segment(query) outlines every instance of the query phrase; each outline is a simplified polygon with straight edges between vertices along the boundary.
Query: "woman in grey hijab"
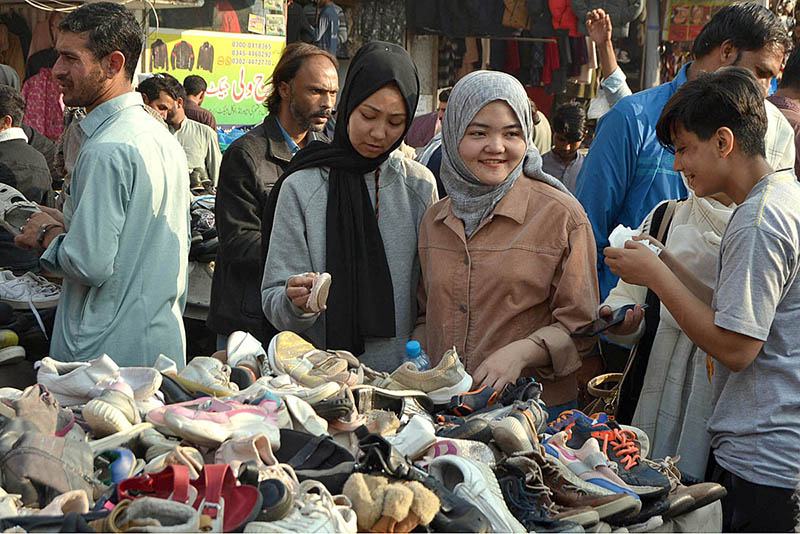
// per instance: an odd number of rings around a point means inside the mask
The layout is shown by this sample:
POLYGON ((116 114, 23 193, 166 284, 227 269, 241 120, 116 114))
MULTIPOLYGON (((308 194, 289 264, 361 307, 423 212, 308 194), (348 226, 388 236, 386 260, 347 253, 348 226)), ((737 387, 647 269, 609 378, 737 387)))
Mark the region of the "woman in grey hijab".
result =
POLYGON ((573 340, 569 333, 595 319, 598 299, 595 246, 591 226, 581 206, 559 181, 541 171, 541 157, 531 140, 532 122, 528 98, 521 84, 513 77, 500 72, 478 71, 463 78, 453 89, 442 125, 443 153, 441 177, 450 196, 429 208, 420 227, 419 250, 424 278, 418 295, 423 316, 416 332, 431 357, 438 360, 447 349, 455 346, 474 382, 474 388, 485 384, 499 391, 520 377, 534 377, 544 385, 542 398, 556 415, 563 409, 576 407, 577 389, 575 374, 581 365, 581 357, 591 349, 592 340, 573 340))

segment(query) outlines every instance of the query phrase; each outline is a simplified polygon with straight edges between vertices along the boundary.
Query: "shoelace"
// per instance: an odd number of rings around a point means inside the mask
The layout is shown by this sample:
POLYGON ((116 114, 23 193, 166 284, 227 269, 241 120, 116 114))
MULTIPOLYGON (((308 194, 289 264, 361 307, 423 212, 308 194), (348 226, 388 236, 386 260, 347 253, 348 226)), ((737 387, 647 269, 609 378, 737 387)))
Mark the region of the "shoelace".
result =
MULTIPOLYGON (((554 505, 543 500, 539 496, 531 494, 527 489, 527 486, 537 490, 541 487, 537 485, 527 485, 519 478, 512 473, 506 471, 506 475, 503 479, 503 490, 502 492, 508 506, 515 518, 527 528, 533 530, 533 523, 550 519, 549 515, 554 515, 558 513, 554 508, 554 505)), ((550 491, 546 486, 542 486, 546 491, 550 491)))
POLYGON ((582 495, 587 495, 586 491, 570 482, 561 474, 560 470, 553 465, 553 460, 551 460, 542 455, 543 465, 540 465, 543 475, 545 474, 552 475, 557 483, 560 483, 565 490, 582 495))
POLYGON ((601 449, 606 456, 610 458, 608 451, 608 445, 611 444, 616 457, 623 466, 626 471, 634 467, 640 463, 642 459, 639 453, 639 449, 630 437, 631 432, 619 429, 592 431, 592 436, 602 441, 601 449))
POLYGON ((666 458, 658 460, 653 460, 645 458, 643 460, 645 464, 667 477, 670 483, 671 491, 677 486, 681 484, 680 472, 677 469, 675 465, 680 459, 679 455, 673 458, 668 456, 666 458))
POLYGON ((47 335, 46 330, 40 315, 37 310, 33 303, 32 297, 30 293, 28 295, 28 301, 29 307, 37 322, 37 323, 45 338, 45 340, 49 340, 47 335))

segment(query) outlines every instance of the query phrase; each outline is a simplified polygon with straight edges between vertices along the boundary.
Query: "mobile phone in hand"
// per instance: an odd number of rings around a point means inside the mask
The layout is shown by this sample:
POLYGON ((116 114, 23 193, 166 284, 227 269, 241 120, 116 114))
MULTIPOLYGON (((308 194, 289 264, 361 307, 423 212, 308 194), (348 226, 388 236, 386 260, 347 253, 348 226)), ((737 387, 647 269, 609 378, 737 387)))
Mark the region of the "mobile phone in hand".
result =
MULTIPOLYGON (((628 310, 634 310, 635 304, 629 304, 613 310, 610 318, 599 318, 591 323, 578 329, 570 335, 574 338, 582 338, 593 337, 618 324, 622 323, 625 319, 625 315, 628 310)), ((645 304, 640 307, 645 310, 648 306, 645 304)))

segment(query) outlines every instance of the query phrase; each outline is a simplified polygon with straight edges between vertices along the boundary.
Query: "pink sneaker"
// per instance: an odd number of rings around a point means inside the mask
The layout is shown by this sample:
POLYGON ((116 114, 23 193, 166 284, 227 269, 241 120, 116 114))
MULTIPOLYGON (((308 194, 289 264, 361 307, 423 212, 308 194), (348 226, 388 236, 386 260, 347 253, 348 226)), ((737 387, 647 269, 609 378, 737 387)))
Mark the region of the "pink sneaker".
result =
POLYGON ((174 407, 186 407, 190 409, 195 409, 199 406, 209 403, 209 405, 220 402, 212 397, 201 397, 201 398, 188 401, 182 403, 178 403, 161 406, 148 411, 145 418, 146 421, 152 424, 155 429, 163 434, 171 435, 175 435, 168 427, 164 419, 164 415, 167 409, 174 407))
POLYGON ((166 426, 175 434, 195 444, 211 447, 217 447, 227 439, 244 437, 264 433, 278 449, 280 440, 277 412, 277 401, 269 398, 256 406, 243 404, 233 401, 222 401, 214 399, 194 407, 175 405, 167 406, 163 416, 166 426))
POLYGON ((594 484, 617 493, 626 493, 639 498, 637 494, 608 467, 608 460, 600 450, 598 442, 595 438, 587 439, 579 450, 570 449, 566 444, 569 439, 569 434, 561 430, 546 441, 545 449, 550 455, 554 452, 558 459, 583 480, 594 484))

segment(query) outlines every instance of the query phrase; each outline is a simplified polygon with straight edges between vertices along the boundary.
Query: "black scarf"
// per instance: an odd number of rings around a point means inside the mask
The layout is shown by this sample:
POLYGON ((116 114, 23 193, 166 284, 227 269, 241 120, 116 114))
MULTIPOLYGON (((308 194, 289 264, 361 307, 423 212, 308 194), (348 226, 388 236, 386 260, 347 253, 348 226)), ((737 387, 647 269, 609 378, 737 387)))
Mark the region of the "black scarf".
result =
POLYGON ((364 337, 392 337, 396 336, 393 284, 379 227, 363 175, 375 171, 402 142, 414 116, 419 97, 419 81, 416 67, 405 49, 394 44, 375 41, 361 47, 351 62, 339 103, 333 141, 330 145, 316 141, 297 153, 270 193, 262 219, 262 242, 266 253, 275 214, 279 192, 286 177, 302 169, 324 167, 330 167, 326 221, 326 269, 333 278, 327 303, 326 324, 326 348, 349 350, 358 356, 364 353, 364 337), (396 85, 406 103, 406 130, 391 149, 376 158, 364 158, 353 147, 349 139, 347 128, 351 113, 369 96, 389 84, 396 85))

